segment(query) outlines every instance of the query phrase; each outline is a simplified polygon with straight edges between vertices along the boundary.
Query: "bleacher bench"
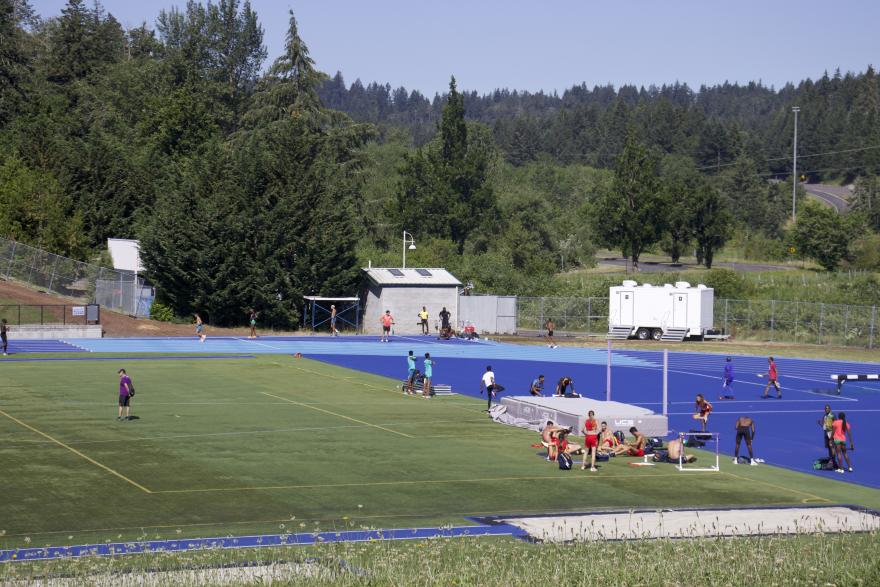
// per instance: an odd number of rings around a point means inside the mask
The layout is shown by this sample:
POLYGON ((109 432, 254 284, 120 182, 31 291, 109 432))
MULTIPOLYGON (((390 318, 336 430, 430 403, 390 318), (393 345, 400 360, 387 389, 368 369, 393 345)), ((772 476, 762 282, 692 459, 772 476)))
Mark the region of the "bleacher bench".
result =
MULTIPOLYGON (((434 395, 453 395, 454 393, 452 390, 451 385, 445 384, 433 384, 431 388, 434 395)), ((414 383, 412 387, 413 391, 420 394, 424 392, 423 383, 414 383)), ((401 383, 401 391, 406 391, 408 387, 408 381, 404 379, 401 383)))

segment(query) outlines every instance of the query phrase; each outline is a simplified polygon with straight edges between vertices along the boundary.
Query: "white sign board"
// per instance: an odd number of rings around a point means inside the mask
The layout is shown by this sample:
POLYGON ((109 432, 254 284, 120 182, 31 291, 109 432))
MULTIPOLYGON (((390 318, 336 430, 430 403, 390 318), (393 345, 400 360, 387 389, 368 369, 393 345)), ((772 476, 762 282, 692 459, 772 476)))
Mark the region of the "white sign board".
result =
POLYGON ((73 306, 72 309, 72 316, 85 316, 85 307, 83 306, 73 306))

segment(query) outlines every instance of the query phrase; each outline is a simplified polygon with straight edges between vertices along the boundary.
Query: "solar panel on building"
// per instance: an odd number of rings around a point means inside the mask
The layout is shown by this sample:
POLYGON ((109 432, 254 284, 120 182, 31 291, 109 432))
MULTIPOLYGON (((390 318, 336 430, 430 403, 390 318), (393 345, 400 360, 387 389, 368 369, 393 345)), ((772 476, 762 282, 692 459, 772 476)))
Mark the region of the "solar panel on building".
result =
POLYGON ((422 268, 416 269, 416 271, 419 275, 426 277, 431 277, 432 275, 430 271, 426 269, 420 269, 422 268))
POLYGON ((388 269, 388 272, 392 274, 393 276, 398 277, 404 277, 404 273, 399 269, 393 268, 392 269, 388 269))

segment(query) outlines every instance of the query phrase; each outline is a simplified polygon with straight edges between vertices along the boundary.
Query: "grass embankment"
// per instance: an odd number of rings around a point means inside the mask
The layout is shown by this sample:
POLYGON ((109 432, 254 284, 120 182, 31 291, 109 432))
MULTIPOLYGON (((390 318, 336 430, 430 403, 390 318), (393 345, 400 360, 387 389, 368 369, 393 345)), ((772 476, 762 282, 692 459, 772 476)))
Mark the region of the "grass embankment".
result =
MULTIPOLYGON (((875 555, 880 544, 878 534, 818 535, 724 539, 604 542, 567 545, 531 544, 508 538, 467 538, 398 542, 332 544, 303 548, 279 548, 236 551, 141 555, 120 558, 9 565, 0 568, 0 579, 29 581, 46 576, 69 577, 71 584, 116 584, 127 579, 130 584, 152 584, 148 572, 186 568, 209 568, 251 561, 259 565, 293 561, 311 563, 312 577, 287 573, 272 585, 527 585, 550 584, 573 585, 684 585, 705 586, 728 585, 876 585, 880 580, 880 567, 875 555)), ((214 585, 217 576, 204 571, 201 578, 183 580, 181 575, 164 576, 167 583, 182 585, 214 585)))

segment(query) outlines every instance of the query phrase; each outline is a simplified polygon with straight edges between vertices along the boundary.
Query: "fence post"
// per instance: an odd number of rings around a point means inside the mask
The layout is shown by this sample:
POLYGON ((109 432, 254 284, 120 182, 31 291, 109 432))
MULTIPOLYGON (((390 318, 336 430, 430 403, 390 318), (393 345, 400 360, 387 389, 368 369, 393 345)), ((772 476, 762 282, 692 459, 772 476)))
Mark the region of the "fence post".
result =
POLYGON ((564 311, 563 316, 563 325, 564 323, 566 330, 567 328, 567 314, 568 306, 567 304, 563 304, 564 311))
POLYGON ((544 323, 544 302, 545 298, 541 296, 540 301, 539 321, 538 323, 537 328, 540 332, 544 323))
POLYGON ((843 338, 844 346, 846 346, 848 330, 848 321, 849 309, 849 305, 846 305, 844 323, 843 338))
POLYGON ((725 334, 729 334, 728 325, 728 317, 729 303, 729 299, 725 298, 724 319, 724 324, 723 333, 725 334))
POLYGON ((751 300, 748 300, 747 312, 748 320, 748 330, 750 336, 752 332, 752 305, 751 300))
POLYGON ((771 300, 771 321, 770 319, 771 333, 770 340, 773 341, 775 340, 775 312, 776 300, 771 300))
POLYGON ((55 256, 49 283, 48 287, 48 291, 53 292, 53 287, 55 276, 58 260, 58 256, 55 256))
POLYGON ((824 333, 824 316, 825 304, 820 302, 820 314, 819 337, 819 344, 822 344, 824 333))
POLYGON ((9 280, 12 266, 14 261, 15 254, 15 250, 17 245, 17 241, 12 241, 12 248, 6 273, 6 280, 9 280))
POLYGON ((869 336, 869 343, 868 348, 871 349, 873 348, 874 335, 876 322, 876 316, 877 310, 876 306, 872 306, 871 320, 869 336))
POLYGON ((588 297, 588 303, 587 326, 587 334, 592 334, 592 328, 591 324, 592 320, 592 297, 588 297))

